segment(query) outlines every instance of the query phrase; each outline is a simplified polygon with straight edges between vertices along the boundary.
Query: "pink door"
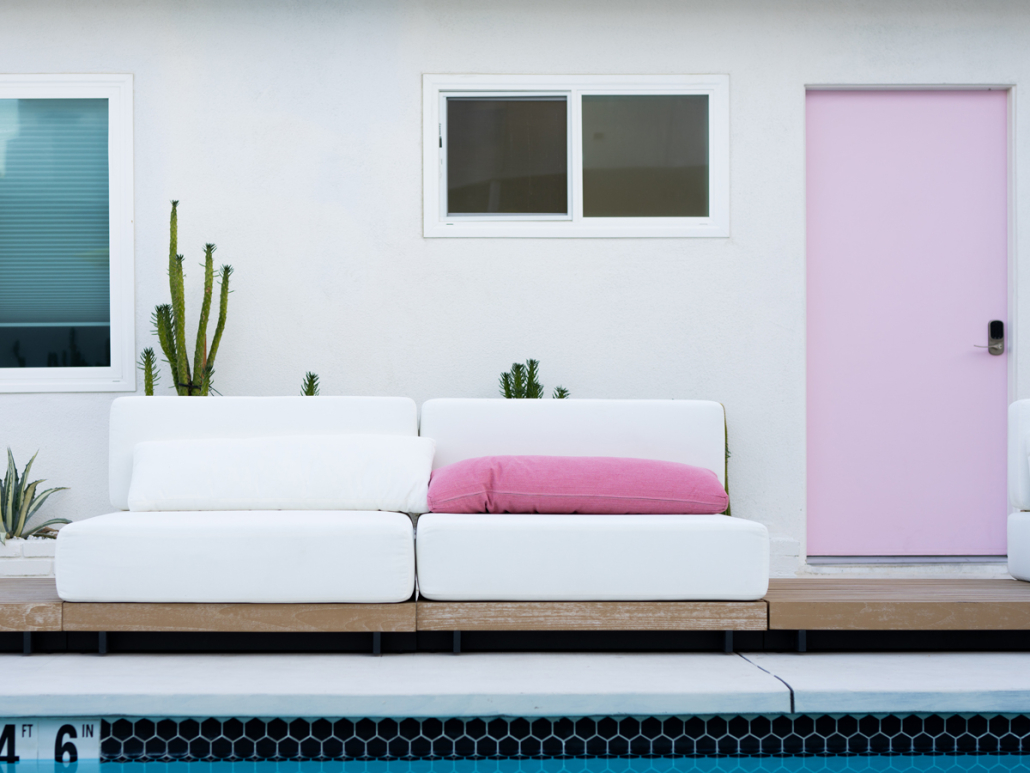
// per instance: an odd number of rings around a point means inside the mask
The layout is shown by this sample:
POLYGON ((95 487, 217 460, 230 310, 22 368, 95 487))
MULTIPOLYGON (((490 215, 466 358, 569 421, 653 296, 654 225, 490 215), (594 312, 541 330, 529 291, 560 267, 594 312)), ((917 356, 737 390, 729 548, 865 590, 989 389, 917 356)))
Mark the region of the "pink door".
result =
POLYGON ((989 321, 1007 321, 1007 94, 1002 91, 810 91, 807 96, 807 353, 808 555, 816 556, 1004 555, 1006 551, 1006 461, 1007 353, 996 357, 986 349, 989 321))

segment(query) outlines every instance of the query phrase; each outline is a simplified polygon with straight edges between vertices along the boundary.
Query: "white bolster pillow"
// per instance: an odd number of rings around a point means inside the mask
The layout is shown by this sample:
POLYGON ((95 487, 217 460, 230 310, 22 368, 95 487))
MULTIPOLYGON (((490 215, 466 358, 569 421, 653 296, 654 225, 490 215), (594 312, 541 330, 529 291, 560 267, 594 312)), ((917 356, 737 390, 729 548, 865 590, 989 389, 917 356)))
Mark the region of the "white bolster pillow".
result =
POLYGON ((378 510, 411 513, 427 513, 427 494, 435 447, 433 439, 405 436, 373 435, 315 435, 226 439, 202 439, 141 442, 135 446, 128 502, 130 511, 278 510, 378 510))

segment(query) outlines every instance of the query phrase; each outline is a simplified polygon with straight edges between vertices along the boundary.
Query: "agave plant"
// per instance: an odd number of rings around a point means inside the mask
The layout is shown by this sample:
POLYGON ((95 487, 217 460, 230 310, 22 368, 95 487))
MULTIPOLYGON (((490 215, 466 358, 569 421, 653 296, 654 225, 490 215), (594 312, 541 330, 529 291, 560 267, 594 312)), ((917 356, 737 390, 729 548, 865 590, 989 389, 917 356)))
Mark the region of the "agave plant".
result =
POLYGON ((57 532, 49 527, 54 524, 68 524, 69 520, 61 518, 52 519, 29 528, 28 523, 51 495, 59 490, 66 490, 66 487, 56 487, 37 493, 37 487, 43 480, 28 482, 29 473, 37 454, 28 462, 22 474, 19 476, 11 449, 8 447, 8 467, 6 477, 0 484, 0 544, 5 544, 8 539, 36 536, 52 538, 57 532))

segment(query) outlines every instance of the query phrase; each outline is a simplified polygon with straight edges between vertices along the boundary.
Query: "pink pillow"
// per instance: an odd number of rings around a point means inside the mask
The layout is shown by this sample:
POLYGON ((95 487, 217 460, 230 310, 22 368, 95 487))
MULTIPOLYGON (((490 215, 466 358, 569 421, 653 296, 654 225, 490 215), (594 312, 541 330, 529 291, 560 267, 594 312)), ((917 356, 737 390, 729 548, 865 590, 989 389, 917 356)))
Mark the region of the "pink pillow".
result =
POLYGON ((728 495, 713 471, 680 463, 641 459, 601 457, 522 456, 489 456, 464 460, 432 471, 427 503, 431 512, 468 513, 714 514, 724 512, 728 505, 728 495))

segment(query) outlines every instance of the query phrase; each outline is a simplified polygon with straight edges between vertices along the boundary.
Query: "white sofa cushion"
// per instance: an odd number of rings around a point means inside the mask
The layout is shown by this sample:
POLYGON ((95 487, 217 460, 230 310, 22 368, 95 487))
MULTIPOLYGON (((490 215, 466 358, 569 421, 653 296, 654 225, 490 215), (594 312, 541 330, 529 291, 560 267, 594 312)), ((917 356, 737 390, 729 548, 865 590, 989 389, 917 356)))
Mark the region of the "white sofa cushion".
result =
POLYGON ((1010 506, 1018 510, 1030 510, 1030 465, 1027 460, 1030 453, 1030 400, 1019 400, 1010 404, 1008 410, 1008 485, 1010 506))
POLYGON ((419 516, 416 541, 419 593, 429 599, 481 601, 674 600, 758 600, 768 591, 769 563, 768 531, 760 523, 718 515, 616 515, 442 514, 432 513, 419 516))
POLYGON ((59 597, 69 602, 262 602, 266 603, 365 602, 397 602, 409 599, 414 591, 414 550, 411 518, 399 513, 300 511, 292 512, 219 512, 115 513, 72 523, 60 530, 56 547, 56 580, 59 597))
POLYGON ((432 399, 422 405, 420 435, 436 440, 435 468, 476 457, 534 455, 615 457, 659 460, 683 463, 712 470, 725 487, 725 413, 722 405, 716 402, 696 400, 549 400, 468 399, 432 399))
POLYGON ((1019 512, 1009 514, 1007 528, 1008 550, 1008 572, 1018 580, 1030 581, 1030 512, 1019 512))
POLYGON ((373 434, 417 437, 417 409, 413 400, 404 397, 296 396, 270 397, 132 397, 117 398, 112 404, 110 418, 109 475, 111 504, 117 510, 127 509, 135 445, 147 441, 214 438, 243 438, 310 435, 373 434))
POLYGON ((194 439, 141 442, 136 446, 128 502, 130 511, 236 510, 379 510, 414 513, 426 512, 428 488, 434 450, 433 441, 427 438, 380 435, 356 435, 247 438, 194 439))

